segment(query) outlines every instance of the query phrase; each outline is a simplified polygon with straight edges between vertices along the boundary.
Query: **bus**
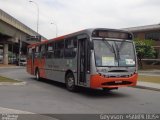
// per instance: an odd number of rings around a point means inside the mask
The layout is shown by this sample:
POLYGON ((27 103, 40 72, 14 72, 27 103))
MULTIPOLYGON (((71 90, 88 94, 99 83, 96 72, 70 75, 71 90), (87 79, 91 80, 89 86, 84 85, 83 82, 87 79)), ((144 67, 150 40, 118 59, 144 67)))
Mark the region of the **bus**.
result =
POLYGON ((34 44, 29 45, 27 49, 28 49, 27 65, 27 72, 31 74, 31 75, 35 75, 37 80, 44 78, 64 83, 66 84, 66 88, 70 91, 75 91, 78 86, 86 87, 96 89, 108 90, 117 89, 121 87, 136 86, 138 74, 137 71, 137 62, 135 46, 133 40, 133 36, 131 32, 121 30, 102 28, 97 28, 93 29, 88 29, 77 32, 49 40, 34 44))

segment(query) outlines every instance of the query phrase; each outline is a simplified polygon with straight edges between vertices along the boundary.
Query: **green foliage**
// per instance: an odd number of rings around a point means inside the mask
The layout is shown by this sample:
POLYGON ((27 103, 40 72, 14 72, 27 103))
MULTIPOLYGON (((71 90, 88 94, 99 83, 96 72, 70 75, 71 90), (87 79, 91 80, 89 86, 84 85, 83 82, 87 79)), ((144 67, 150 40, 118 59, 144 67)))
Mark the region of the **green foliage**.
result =
POLYGON ((135 42, 136 49, 138 61, 140 68, 144 67, 142 65, 142 59, 145 58, 154 58, 155 57, 155 53, 156 53, 153 47, 154 43, 154 41, 152 40, 144 40, 136 39, 134 40, 135 42))
POLYGON ((148 58, 154 58, 155 56, 155 51, 153 47, 152 46, 154 45, 154 41, 152 40, 145 40, 135 39, 135 43, 136 47, 137 55, 139 59, 148 58))
POLYGON ((9 78, 5 78, 7 77, 0 76, 0 82, 21 82, 16 80, 9 78))

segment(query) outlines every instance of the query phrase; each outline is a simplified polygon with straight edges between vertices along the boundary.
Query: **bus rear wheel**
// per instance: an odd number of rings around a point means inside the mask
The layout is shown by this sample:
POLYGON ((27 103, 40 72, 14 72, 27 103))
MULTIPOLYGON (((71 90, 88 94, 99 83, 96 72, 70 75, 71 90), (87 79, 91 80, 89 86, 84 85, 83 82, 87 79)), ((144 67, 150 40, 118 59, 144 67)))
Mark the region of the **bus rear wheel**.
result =
POLYGON ((40 74, 38 68, 35 73, 36 79, 36 80, 40 80, 40 74))
POLYGON ((66 76, 65 80, 66 82, 66 88, 70 91, 75 91, 76 89, 75 83, 75 79, 73 73, 68 73, 66 76))

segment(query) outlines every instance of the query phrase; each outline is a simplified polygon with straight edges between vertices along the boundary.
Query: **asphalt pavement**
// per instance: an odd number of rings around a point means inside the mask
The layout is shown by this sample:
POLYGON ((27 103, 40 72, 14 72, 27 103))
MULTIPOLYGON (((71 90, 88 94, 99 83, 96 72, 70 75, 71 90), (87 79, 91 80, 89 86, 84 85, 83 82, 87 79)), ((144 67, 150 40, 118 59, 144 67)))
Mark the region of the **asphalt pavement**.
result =
MULTIPOLYGON (((96 90, 80 88, 80 90, 75 93, 67 91, 63 84, 48 80, 36 81, 34 76, 29 75, 26 71, 24 67, 18 68, 6 68, 0 69, 0 74, 8 77, 26 82, 26 85, 12 85, 0 86, 0 107, 5 109, 22 111, 34 113, 45 114, 53 113, 56 114, 87 114, 110 113, 159 113, 160 107, 159 101, 160 99, 160 92, 158 91, 147 89, 142 89, 129 87, 123 88, 109 92, 110 93, 105 93, 100 90, 96 90)), ((2 112, 0 108, 0 113, 2 112)))
MULTIPOLYGON (((160 91, 160 84, 156 83, 146 82, 141 81, 137 81, 137 86, 136 86, 137 88, 146 89, 158 91, 160 91)), ((160 70, 154 69, 156 70, 139 70, 138 73, 139 75, 152 76, 160 76, 160 70)), ((7 74, 3 74, 3 71, 2 69, 6 70, 4 69, 25 69, 25 67, 23 66, 6 66, 2 65, 4 66, 0 66, 1 71, 0 75, 8 77, 7 76, 7 74)), ((11 85, 9 84, 14 85, 14 84, 17 85, 23 85, 27 83, 23 81, 22 83, 0 83, 0 85, 11 85)), ((18 78, 13 78, 16 79, 18 78)))

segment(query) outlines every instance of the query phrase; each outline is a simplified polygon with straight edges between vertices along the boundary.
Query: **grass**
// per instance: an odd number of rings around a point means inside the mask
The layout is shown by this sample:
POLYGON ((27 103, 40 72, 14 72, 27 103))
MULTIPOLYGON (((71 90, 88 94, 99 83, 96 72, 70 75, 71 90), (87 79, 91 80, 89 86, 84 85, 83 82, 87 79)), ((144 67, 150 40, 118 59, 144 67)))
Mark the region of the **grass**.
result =
POLYGON ((138 78, 139 81, 150 82, 155 83, 159 83, 160 85, 160 76, 151 76, 139 75, 138 78))
POLYGON ((0 76, 0 82, 21 82, 13 79, 0 76))

